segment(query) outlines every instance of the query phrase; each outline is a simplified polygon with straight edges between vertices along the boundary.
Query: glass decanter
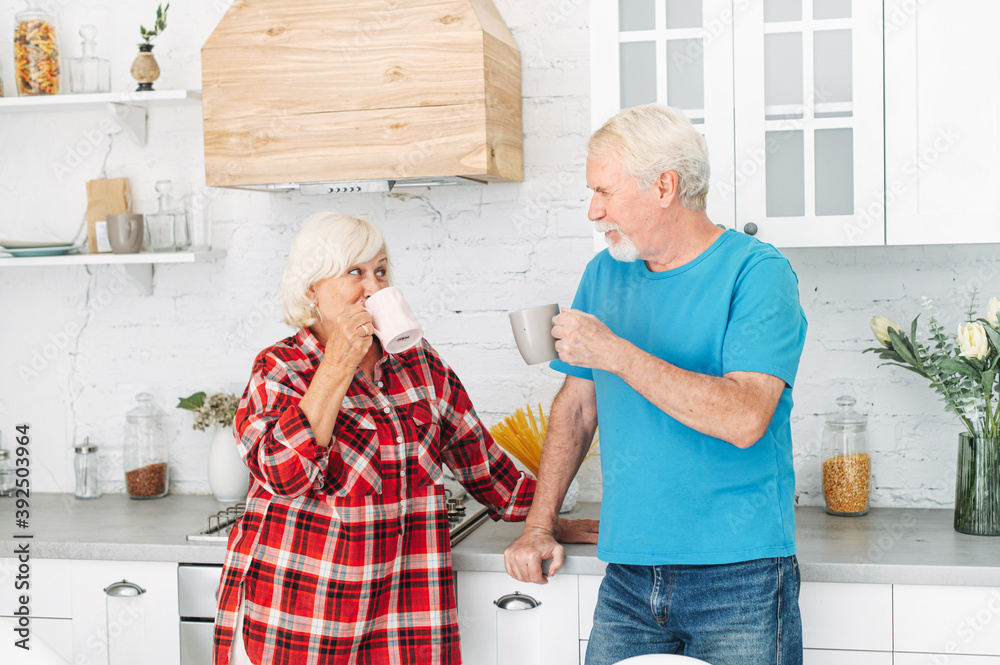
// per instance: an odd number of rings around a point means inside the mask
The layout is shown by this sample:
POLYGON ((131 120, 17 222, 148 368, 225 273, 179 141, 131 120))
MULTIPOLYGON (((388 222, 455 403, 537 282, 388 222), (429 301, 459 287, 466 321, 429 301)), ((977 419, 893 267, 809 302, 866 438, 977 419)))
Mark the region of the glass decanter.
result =
POLYGON ((170 196, 173 186, 170 180, 161 180, 156 182, 155 186, 159 196, 159 209, 157 213, 146 214, 145 219, 147 249, 151 252, 171 252, 187 246, 187 232, 184 212, 174 209, 170 196), (178 233, 182 228, 182 233, 178 233))
POLYGON ((70 80, 72 93, 101 93, 110 91, 110 61, 96 57, 96 40, 97 28, 92 25, 84 25, 78 30, 82 40, 81 57, 70 59, 70 80))

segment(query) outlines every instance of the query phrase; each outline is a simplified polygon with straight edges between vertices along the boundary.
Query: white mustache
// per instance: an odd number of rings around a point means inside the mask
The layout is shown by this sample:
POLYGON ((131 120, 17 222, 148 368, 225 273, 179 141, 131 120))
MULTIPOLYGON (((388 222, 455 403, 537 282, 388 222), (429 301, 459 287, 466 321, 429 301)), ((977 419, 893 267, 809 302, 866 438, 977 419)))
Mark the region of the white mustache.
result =
POLYGON ((600 233, 606 233, 610 231, 619 231, 619 226, 613 223, 600 221, 594 222, 595 230, 600 233))

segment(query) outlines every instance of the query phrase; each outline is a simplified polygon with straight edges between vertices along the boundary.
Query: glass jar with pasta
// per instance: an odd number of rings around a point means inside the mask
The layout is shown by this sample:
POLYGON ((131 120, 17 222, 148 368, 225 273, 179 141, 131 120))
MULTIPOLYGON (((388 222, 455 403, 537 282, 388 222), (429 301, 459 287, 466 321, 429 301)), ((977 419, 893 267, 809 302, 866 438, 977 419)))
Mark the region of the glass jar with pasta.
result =
POLYGON ((15 16, 14 53, 16 87, 19 95, 58 95, 60 83, 60 57, 54 20, 41 9, 30 6, 15 16))

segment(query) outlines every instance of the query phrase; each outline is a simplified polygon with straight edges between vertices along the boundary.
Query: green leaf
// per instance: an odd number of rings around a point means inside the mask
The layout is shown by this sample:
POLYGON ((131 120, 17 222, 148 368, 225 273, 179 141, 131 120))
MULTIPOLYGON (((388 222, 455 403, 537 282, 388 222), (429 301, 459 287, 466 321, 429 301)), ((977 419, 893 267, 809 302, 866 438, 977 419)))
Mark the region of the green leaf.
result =
POLYGON ((917 339, 917 326, 919 317, 919 313, 913 320, 911 324, 910 337, 913 341, 917 339))
POLYGON ((977 379, 980 377, 980 373, 972 366, 960 359, 952 358, 943 358, 939 364, 939 368, 944 371, 961 373, 977 379))
POLYGON ((915 373, 922 377, 927 378, 926 374, 917 368, 910 365, 893 362, 885 362, 887 363, 882 363, 878 366, 880 367, 888 365, 900 367, 915 373))
POLYGON ((189 410, 195 410, 203 406, 206 393, 202 392, 197 392, 186 398, 179 398, 179 402, 176 408, 181 408, 189 410))
POLYGON ((906 340, 900 336, 894 328, 889 328, 888 331, 892 345, 893 350, 897 352, 902 358, 906 362, 916 367, 920 367, 920 364, 914 355, 912 350, 906 340))
POLYGON ((993 370, 982 371, 981 380, 981 384, 984 389, 988 395, 992 390, 993 384, 997 373, 993 370))

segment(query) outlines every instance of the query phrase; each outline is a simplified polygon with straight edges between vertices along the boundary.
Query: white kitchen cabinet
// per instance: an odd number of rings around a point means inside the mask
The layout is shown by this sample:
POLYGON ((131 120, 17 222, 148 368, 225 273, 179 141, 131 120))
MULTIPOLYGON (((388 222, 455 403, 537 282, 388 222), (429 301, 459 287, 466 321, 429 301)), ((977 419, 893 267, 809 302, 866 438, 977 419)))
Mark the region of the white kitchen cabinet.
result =
POLYGON ((993 35, 1000 20, 1000 4, 993 0, 885 0, 886 208, 886 238, 889 245, 947 243, 1000 242, 1000 142, 997 119, 1000 115, 1000 42, 993 35))
MULTIPOLYGON (((731 191, 721 185, 733 179, 734 168, 732 0, 704 0, 698 3, 687 0, 622 0, 618 2, 591 2, 591 120, 594 131, 622 108, 653 102, 664 103, 683 110, 706 139, 711 157, 712 176, 707 211, 713 221, 730 228, 735 225, 735 203, 731 191)), ((605 247, 604 239, 599 237, 597 247, 605 247)))
POLYGON ((896 651, 941 654, 958 654, 1000 656, 1000 588, 978 587, 895 585, 893 589, 894 633, 894 647, 896 651))
POLYGON ((894 665, 893 654, 889 652, 844 651, 838 650, 804 649, 803 656, 803 665, 894 665))
POLYGON ((891 652, 893 648, 893 597, 891 585, 804 582, 801 586, 799 602, 803 626, 803 644, 806 649, 828 649, 891 652))
POLYGON ((593 627, 593 618, 597 603, 600 586, 603 580, 603 576, 593 575, 580 575, 578 579, 579 595, 579 611, 580 639, 584 641, 588 639, 593 627))
POLYGON ((884 244, 882 197, 884 183, 882 33, 881 3, 845 0, 765 0, 761 2, 738 2, 734 22, 734 52, 736 166, 738 174, 749 174, 735 188, 737 228, 749 233, 755 224, 759 240, 786 247, 884 244))
POLYGON ((884 244, 883 210, 879 209, 884 178, 881 3, 822 0, 623 0, 591 4, 592 122, 594 130, 621 108, 656 101, 683 109, 708 141, 712 173, 707 211, 712 221, 780 246, 884 244), (862 212, 871 223, 858 224, 862 212))
POLYGON ((893 665, 1000 665, 1000 657, 974 656, 947 654, 928 654, 906 653, 898 653, 894 655, 893 665))
POLYGON ((480 665, 577 665, 579 661, 580 639, 578 619, 578 576, 561 574, 551 577, 545 585, 526 584, 515 580, 504 573, 462 571, 456 574, 457 598, 463 661, 480 665), (498 608, 494 601, 514 592, 525 593, 540 604, 532 609, 506 610, 498 608))
MULTIPOLYGON (((142 662, 148 665, 175 665, 179 660, 177 563, 40 559, 32 558, 30 563, 32 642, 42 642, 69 662, 84 662, 90 665, 113 665, 142 662), (146 592, 134 597, 110 598, 104 591, 106 587, 123 579, 138 585, 146 592)), ((13 585, 18 563, 15 559, 5 559, 0 562, 0 609, 8 617, 16 606, 13 585)), ((32 655, 27 664, 47 662, 39 652, 32 655)))

